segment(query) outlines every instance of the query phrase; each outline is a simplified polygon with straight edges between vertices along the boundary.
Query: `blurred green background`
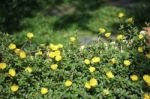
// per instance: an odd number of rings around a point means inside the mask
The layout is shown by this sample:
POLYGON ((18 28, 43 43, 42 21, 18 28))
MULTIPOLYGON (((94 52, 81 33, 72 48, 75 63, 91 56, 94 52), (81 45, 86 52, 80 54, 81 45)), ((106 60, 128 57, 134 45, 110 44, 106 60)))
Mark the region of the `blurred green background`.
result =
POLYGON ((28 32, 33 32, 35 35, 36 40, 33 40, 38 43, 53 42, 63 42, 62 38, 64 38, 68 36, 69 35, 74 35, 77 33, 83 40, 95 38, 95 34, 97 34, 100 27, 106 28, 106 29, 114 34, 118 33, 117 32, 117 29, 119 25, 119 20, 117 16, 117 15, 120 11, 125 13, 127 18, 132 16, 135 20, 135 24, 140 28, 144 27, 145 26, 145 22, 149 22, 150 20, 150 1, 148 0, 0 0, 0 31, 3 32, 11 34, 15 34, 16 38, 20 38, 21 39, 17 39, 20 43, 21 41, 23 36, 28 32))

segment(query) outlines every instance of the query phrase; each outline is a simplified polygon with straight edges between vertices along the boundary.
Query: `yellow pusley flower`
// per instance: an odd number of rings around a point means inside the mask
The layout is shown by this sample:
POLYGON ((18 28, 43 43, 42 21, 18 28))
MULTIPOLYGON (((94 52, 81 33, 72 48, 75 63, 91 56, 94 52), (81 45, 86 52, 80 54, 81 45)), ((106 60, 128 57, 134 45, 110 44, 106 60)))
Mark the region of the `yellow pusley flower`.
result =
POLYGON ((132 81, 137 81, 138 80, 138 76, 136 75, 131 75, 130 78, 132 81))
POLYGON ((17 48, 13 51, 17 54, 20 54, 18 53, 22 50, 21 49, 17 48))
POLYGON ((49 67, 51 67, 51 69, 55 71, 57 69, 58 65, 57 64, 53 64, 49 67))
POLYGON ((114 74, 110 71, 109 70, 106 74, 107 77, 110 78, 114 78, 114 74))
POLYGON ((57 50, 53 52, 49 52, 48 55, 50 58, 54 58, 56 56, 60 56, 61 52, 58 50, 57 50))
POLYGON ((50 49, 54 51, 59 49, 60 46, 56 45, 55 45, 51 43, 49 46, 50 49))
POLYGON ((104 89, 103 91, 103 95, 109 95, 110 93, 108 89, 104 89))
POLYGON ((140 35, 139 33, 138 38, 140 40, 144 39, 144 37, 141 33, 140 35))
POLYGON ((119 41, 124 39, 124 35, 119 34, 116 39, 119 40, 119 41))
POLYGON ((55 50, 57 51, 54 51, 55 56, 60 56, 61 52, 59 50, 55 50))
POLYGON ((72 85, 72 81, 71 80, 67 80, 65 83, 65 86, 70 87, 72 85))
POLYGON ((48 56, 51 58, 54 58, 55 56, 55 52, 51 52, 49 54, 48 52, 48 56))
POLYGON ((13 77, 17 74, 16 73, 15 69, 9 69, 8 74, 12 77, 13 77))
POLYGON ((91 84, 90 86, 89 82, 86 82, 84 87, 88 89, 91 89, 91 84))
POLYGON ((62 56, 59 55, 55 57, 55 60, 58 61, 62 60, 62 56))
POLYGON ((148 93, 144 93, 144 99, 150 99, 150 95, 148 93))
POLYGON ((10 88, 12 92, 14 92, 18 91, 19 87, 18 85, 14 84, 10 87, 10 88))
POLYGON ((143 47, 138 47, 138 52, 142 53, 143 51, 143 47))
POLYGON ((97 80, 95 78, 91 78, 89 82, 90 86, 93 87, 97 86, 98 84, 97 80))
POLYGON ((19 55, 21 59, 27 58, 26 57, 26 53, 24 51, 20 51, 19 55))
POLYGON ((43 53, 40 49, 39 51, 34 54, 38 56, 39 54, 39 56, 43 54, 43 53))
POLYGON ((60 48, 63 48, 63 45, 62 44, 58 44, 59 49, 60 48))
POLYGON ((149 60, 150 58, 150 53, 149 53, 145 55, 149 60))
POLYGON ((121 18, 125 15, 123 14, 125 13, 121 12, 119 14, 118 12, 118 17, 121 18))
POLYGON ((105 33, 105 37, 108 37, 106 38, 110 37, 111 33, 107 32, 109 33, 105 33))
POLYGON ((126 21, 128 22, 126 23, 133 24, 134 22, 134 21, 133 17, 128 18, 126 21))
POLYGON ((89 70, 92 74, 96 69, 94 68, 96 67, 91 66, 90 65, 89 70))
POLYGON ((76 38, 74 37, 70 37, 70 42, 72 42, 72 43, 76 41, 76 38))
POLYGON ((33 33, 29 32, 28 34, 27 32, 27 37, 28 39, 32 39, 34 37, 33 33))
POLYGON ((89 59, 85 59, 84 62, 85 64, 89 65, 90 64, 90 60, 89 59))
POLYGON ((0 63, 0 71, 2 68, 2 70, 6 68, 6 63, 0 63))
POLYGON ((130 60, 124 60, 124 65, 126 66, 130 66, 131 64, 130 60))
POLYGON ((29 66, 25 68, 25 71, 31 73, 32 72, 32 68, 29 66))
POLYGON ((93 57, 91 61, 92 63, 96 63, 100 62, 100 58, 98 57, 93 57))
POLYGON ((118 61, 114 58, 112 58, 111 61, 112 64, 116 64, 117 62, 118 61))
POLYGON ((48 88, 42 87, 40 91, 42 93, 40 94, 44 94, 43 95, 48 93, 48 88))
POLYGON ((13 43, 12 43, 8 46, 10 50, 12 50, 16 49, 16 45, 13 43))
POLYGON ((99 28, 99 32, 102 33, 106 32, 107 31, 103 28, 99 28))
POLYGON ((143 77, 144 81, 148 84, 150 84, 150 75, 144 75, 143 77))

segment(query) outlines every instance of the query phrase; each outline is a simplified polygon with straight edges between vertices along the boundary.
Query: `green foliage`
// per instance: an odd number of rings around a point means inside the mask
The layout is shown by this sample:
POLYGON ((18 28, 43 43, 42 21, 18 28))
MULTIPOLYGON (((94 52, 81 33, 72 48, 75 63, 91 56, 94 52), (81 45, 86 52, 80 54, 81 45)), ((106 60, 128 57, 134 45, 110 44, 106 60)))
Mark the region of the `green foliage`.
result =
MULTIPOLYGON (((143 34, 142 38, 138 37, 140 32, 137 27, 127 23, 127 24, 121 26, 118 32, 124 36, 123 40, 114 39, 114 40, 109 37, 105 38, 109 41, 107 42, 103 41, 100 39, 95 41, 90 44, 85 46, 81 46, 78 42, 78 37, 73 37, 67 36, 64 41, 65 41, 63 48, 57 48, 59 43, 49 44, 53 41, 49 41, 43 45, 39 45, 34 41, 36 38, 36 33, 32 39, 28 39, 25 35, 22 38, 22 43, 13 35, 1 34, 0 42, 2 42, 0 46, 1 59, 1 63, 7 63, 6 68, 0 70, 0 98, 10 98, 14 99, 23 98, 41 99, 48 98, 84 98, 106 98, 110 99, 119 98, 134 98, 132 99, 142 98, 144 94, 150 91, 149 87, 143 78, 143 75, 149 74, 150 69, 149 67, 150 61, 148 56, 149 52, 149 46, 146 41, 147 41, 147 36, 143 34), (90 89, 85 88, 85 83, 88 82, 91 78, 95 78, 97 80, 98 84, 90 89), (60 50, 62 58, 60 61, 56 61, 57 54, 54 59, 50 53, 56 50, 60 50), (16 50, 9 46, 11 43, 15 43, 20 50, 20 52, 16 53, 16 50), (13 84, 19 85, 19 89, 15 92, 10 91, 13 84), (16 74, 13 78, 9 72, 10 67, 16 70, 16 74), (41 88, 44 87, 48 89, 48 94, 41 94, 41 88), (73 84, 69 87, 65 86, 66 80, 71 80, 73 84), (113 73, 114 77, 110 78, 106 75, 109 70, 113 73), (20 56, 21 50, 26 53, 26 57, 22 59, 20 56), (131 76, 133 74, 138 76, 138 80, 131 80, 131 76), (96 68, 95 72, 90 72, 89 69, 90 65, 96 68), (94 57, 98 57, 101 59, 96 63, 92 62, 94 57), (88 65, 84 63, 84 59, 89 59, 91 63, 88 65), (127 59, 132 63, 128 66, 123 62, 127 59), (51 66, 53 64, 57 64, 58 66, 55 71, 51 66), (138 46, 143 47, 143 52, 138 52, 138 46), (32 73, 25 69, 28 67, 32 68, 32 73), (116 58, 116 63, 112 63, 112 58, 116 58), (38 51, 42 51, 42 54, 38 54, 38 51)), ((105 36, 105 33, 102 33, 98 36, 105 36)))

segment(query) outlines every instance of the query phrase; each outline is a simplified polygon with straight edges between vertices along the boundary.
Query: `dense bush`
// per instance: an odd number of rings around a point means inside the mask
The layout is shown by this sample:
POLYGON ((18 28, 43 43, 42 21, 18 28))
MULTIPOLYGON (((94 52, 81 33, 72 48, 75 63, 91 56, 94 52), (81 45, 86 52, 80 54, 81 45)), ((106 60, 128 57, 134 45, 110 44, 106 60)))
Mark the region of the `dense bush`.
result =
MULTIPOLYGON (((139 31, 133 24, 134 22, 132 18, 126 19, 125 25, 121 25, 121 26, 118 30, 118 34, 115 39, 111 39, 111 33, 106 31, 103 27, 99 29, 100 34, 98 39, 90 44, 81 46, 78 42, 78 37, 74 36, 69 37, 65 40, 69 43, 62 45, 64 44, 52 44, 51 42, 44 44, 36 45, 33 41, 36 34, 28 32, 26 37, 23 38, 24 44, 21 46, 16 38, 15 40, 13 35, 3 34, 0 35, 0 43, 1 41, 0 50, 1 55, 0 70, 0 98, 7 99, 5 98, 17 99, 24 98, 41 99, 41 98, 45 99, 50 98, 54 99, 65 98, 76 98, 74 99, 83 98, 93 98, 124 99, 136 99, 144 97, 145 99, 149 99, 150 85, 150 67, 149 69, 150 60, 149 45, 147 42, 147 36, 145 31, 139 31), (105 41, 100 37, 104 37, 107 41, 105 41)), ((125 15, 121 13, 119 15, 121 23, 125 21, 121 18, 125 15)))

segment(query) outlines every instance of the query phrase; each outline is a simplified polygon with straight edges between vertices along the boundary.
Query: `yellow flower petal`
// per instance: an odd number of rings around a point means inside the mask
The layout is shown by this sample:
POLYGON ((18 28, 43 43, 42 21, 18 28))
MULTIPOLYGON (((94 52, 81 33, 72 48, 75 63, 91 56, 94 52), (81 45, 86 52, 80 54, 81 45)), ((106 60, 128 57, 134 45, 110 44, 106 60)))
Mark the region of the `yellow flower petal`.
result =
POLYGON ((43 95, 48 93, 48 88, 46 88, 42 87, 40 92, 42 93, 40 94, 44 94, 43 95))
POLYGON ((0 69, 2 69, 2 70, 6 68, 7 64, 6 66, 6 63, 0 63, 0 69))
POLYGON ((16 49, 16 45, 13 43, 12 43, 8 46, 10 50, 12 50, 16 49))
POLYGON ((15 84, 11 86, 11 90, 12 92, 16 92, 19 88, 19 86, 15 84))
POLYGON ((91 78, 89 82, 90 86, 94 87, 98 85, 98 83, 96 79, 95 78, 91 78))
POLYGON ((72 81, 71 80, 67 80, 65 83, 65 86, 70 87, 72 85, 72 81))

